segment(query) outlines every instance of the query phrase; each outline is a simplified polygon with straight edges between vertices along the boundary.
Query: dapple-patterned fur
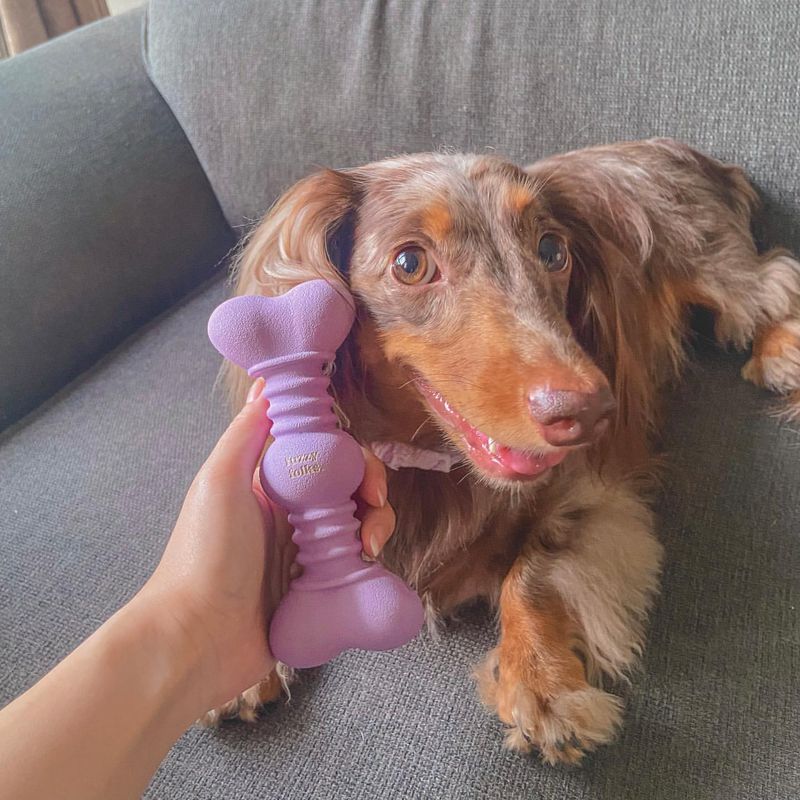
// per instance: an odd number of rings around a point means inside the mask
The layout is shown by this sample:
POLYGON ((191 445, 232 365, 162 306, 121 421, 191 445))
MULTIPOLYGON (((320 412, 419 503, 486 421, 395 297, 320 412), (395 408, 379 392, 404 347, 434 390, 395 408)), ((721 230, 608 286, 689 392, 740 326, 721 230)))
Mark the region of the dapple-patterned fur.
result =
MULTIPOLYGON (((649 439, 657 426, 664 387, 681 372, 689 306, 703 305, 715 312, 719 342, 754 349, 744 377, 791 397, 790 413, 800 405, 800 266, 785 250, 757 254, 749 227, 757 196, 742 172, 673 141, 662 139, 598 147, 552 157, 523 169, 496 157, 444 154, 402 156, 350 170, 317 172, 288 191, 246 241, 237 266, 237 293, 279 293, 315 276, 347 283, 359 303, 358 322, 338 361, 335 380, 338 401, 352 433, 363 442, 394 439, 432 448, 461 444, 433 420, 414 384, 420 372, 473 424, 508 445, 536 449, 543 445, 518 391, 534 379, 567 389, 608 381, 619 405, 610 432, 589 449, 577 449, 560 465, 535 481, 508 483, 486 477, 468 463, 448 474, 401 470, 390 477, 390 499, 399 516, 396 532, 381 557, 419 590, 434 621, 467 601, 482 597, 498 610, 499 642, 476 672, 481 696, 508 728, 507 745, 522 752, 536 747, 547 762, 578 761, 584 752, 610 740, 621 720, 622 701, 600 687, 600 678, 625 679, 642 650, 647 612, 657 587, 661 555, 646 497, 651 462, 649 439), (396 249, 413 241, 431 249, 447 275, 447 288, 430 291, 399 285, 388 273, 396 249), (571 264, 567 275, 546 274, 536 258, 536 243, 542 231, 555 231, 567 240, 571 264)), ((253 706, 275 692, 253 691, 229 709, 252 717, 253 706)), ((237 403, 245 396, 244 376, 229 376, 237 403)))

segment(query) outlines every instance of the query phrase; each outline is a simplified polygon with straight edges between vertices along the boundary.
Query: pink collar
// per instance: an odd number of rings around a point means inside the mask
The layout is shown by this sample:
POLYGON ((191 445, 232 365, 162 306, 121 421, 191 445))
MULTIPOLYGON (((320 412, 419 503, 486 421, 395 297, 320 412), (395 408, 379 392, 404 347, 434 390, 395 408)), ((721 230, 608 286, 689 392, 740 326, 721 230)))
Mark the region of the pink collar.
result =
POLYGON ((449 472, 463 457, 455 451, 436 451, 416 447, 407 443, 395 442, 373 442, 370 446, 371 451, 389 467, 394 470, 402 468, 413 468, 443 472, 449 472))

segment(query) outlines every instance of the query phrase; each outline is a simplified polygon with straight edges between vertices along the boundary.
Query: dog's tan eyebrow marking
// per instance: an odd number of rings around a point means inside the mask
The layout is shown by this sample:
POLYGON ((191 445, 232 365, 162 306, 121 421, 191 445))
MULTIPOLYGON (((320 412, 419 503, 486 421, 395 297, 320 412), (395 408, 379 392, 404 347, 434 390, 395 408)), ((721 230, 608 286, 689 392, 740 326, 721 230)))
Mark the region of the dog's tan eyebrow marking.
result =
POLYGON ((511 213, 515 215, 521 214, 535 199, 533 192, 527 187, 518 183, 516 183, 509 186, 506 191, 504 199, 506 206, 511 213))
POLYGON ((441 201, 436 201, 423 210, 421 218, 421 228, 432 240, 436 241, 445 238, 452 229, 453 225, 453 221, 451 213, 447 205, 441 201))

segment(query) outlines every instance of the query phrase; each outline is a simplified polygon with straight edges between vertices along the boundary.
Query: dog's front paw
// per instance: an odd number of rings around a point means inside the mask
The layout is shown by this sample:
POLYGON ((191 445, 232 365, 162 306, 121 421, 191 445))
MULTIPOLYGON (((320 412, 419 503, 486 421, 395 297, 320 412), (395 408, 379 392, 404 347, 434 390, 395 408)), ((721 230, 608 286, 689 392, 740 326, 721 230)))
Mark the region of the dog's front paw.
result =
POLYGON ((505 663, 496 649, 491 652, 476 674, 480 696, 486 705, 492 709, 507 727, 505 743, 512 750, 527 753, 536 747, 544 761, 550 764, 562 763, 577 764, 585 753, 611 741, 620 725, 622 716, 622 701, 615 696, 582 682, 576 683, 571 675, 561 684, 550 674, 547 681, 537 680, 537 671, 533 669, 519 670, 513 664, 505 663))
POLYGON ((536 746, 545 762, 555 764, 560 762, 574 764, 579 762, 585 753, 612 740, 621 722, 622 704, 619 698, 591 686, 576 690, 565 690, 543 702, 541 698, 522 684, 512 689, 507 716, 499 716, 509 726, 506 735, 506 744, 511 749, 526 753, 536 746))

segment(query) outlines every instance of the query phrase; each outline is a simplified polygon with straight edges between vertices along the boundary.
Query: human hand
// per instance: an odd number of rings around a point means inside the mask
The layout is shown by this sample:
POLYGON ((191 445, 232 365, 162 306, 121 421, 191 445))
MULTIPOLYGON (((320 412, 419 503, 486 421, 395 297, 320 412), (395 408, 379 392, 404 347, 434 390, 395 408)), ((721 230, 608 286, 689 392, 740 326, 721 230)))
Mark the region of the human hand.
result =
MULTIPOLYGON (((183 731, 203 713, 230 700, 268 675, 275 663, 268 649, 267 631, 270 618, 286 590, 294 556, 287 516, 268 502, 254 476, 269 430, 262 380, 252 386, 251 399, 229 427, 193 481, 161 561, 141 591, 36 684, 0 711, 0 772, 3 776, 3 795, 23 800, 54 796, 87 800, 141 796, 161 760, 183 731)), ((362 527, 362 546, 372 555, 389 538, 395 515, 386 504, 386 474, 382 464, 370 454, 364 480, 356 495, 362 527)))
MULTIPOLYGON (((229 426, 192 483, 159 566, 138 597, 139 603, 148 603, 174 630, 175 637, 196 655, 202 677, 197 682, 204 697, 199 702, 204 710, 224 703, 269 674, 275 663, 269 649, 267 635, 269 621, 288 587, 295 551, 286 514, 267 500, 257 481, 257 467, 269 433, 268 403, 261 395, 263 379, 253 384, 247 404, 229 426)), ((393 531, 395 516, 387 501, 386 467, 372 453, 366 453, 366 475, 356 495, 362 543, 366 555, 376 556, 393 531)))

